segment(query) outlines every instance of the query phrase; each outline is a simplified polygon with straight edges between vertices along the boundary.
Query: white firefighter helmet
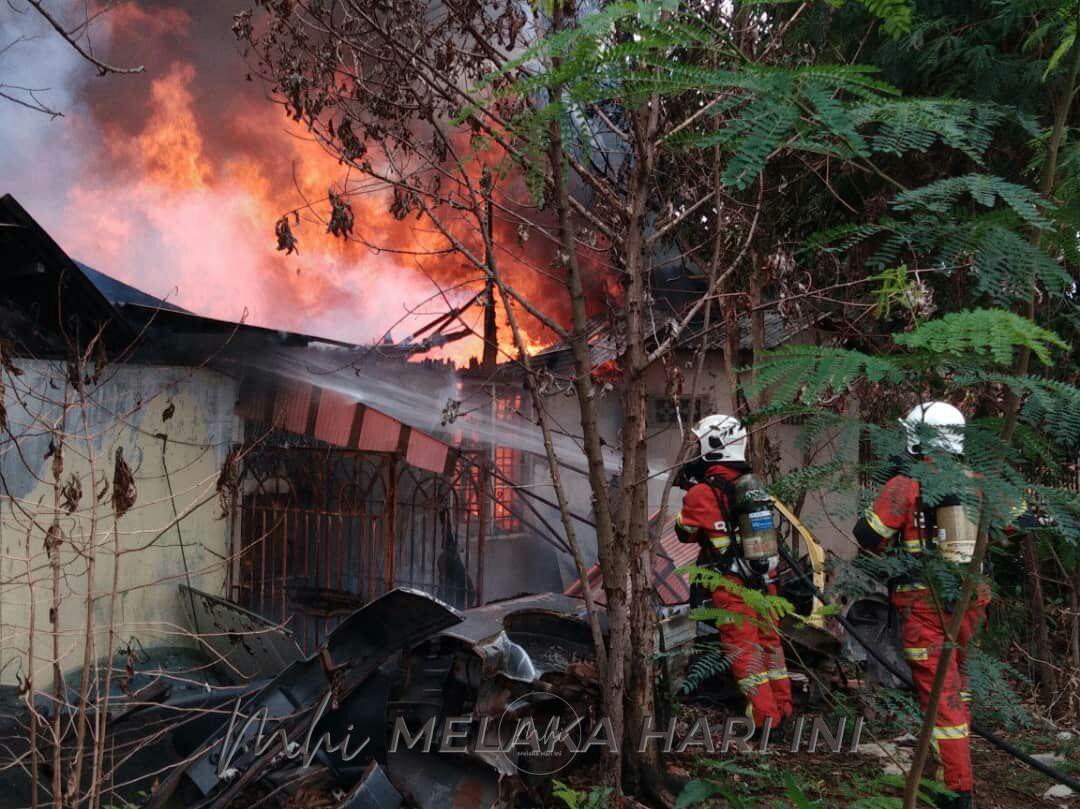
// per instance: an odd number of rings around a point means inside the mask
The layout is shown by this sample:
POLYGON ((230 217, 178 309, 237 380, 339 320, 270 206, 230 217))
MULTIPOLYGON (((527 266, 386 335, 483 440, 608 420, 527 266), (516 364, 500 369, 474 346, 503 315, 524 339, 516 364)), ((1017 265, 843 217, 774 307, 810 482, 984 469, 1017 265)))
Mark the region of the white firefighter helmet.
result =
POLYGON ((949 403, 937 401, 916 405, 900 422, 904 428, 907 436, 907 450, 913 454, 920 454, 923 450, 922 443, 926 442, 929 449, 956 455, 963 455, 965 418, 960 410, 949 403))
POLYGON ((693 432, 699 441, 701 457, 708 463, 745 462, 746 456, 747 434, 745 427, 734 417, 720 414, 716 414, 701 419, 693 428, 693 432))

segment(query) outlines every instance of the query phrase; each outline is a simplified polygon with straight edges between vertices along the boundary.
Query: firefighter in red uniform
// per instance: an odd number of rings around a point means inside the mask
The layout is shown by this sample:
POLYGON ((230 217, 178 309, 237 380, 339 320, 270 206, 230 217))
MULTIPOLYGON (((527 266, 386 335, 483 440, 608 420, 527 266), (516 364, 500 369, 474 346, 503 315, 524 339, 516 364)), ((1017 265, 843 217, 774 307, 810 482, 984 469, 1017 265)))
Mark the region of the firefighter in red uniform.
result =
POLYGON ((718 624, 720 639, 740 689, 747 699, 747 712, 760 730, 768 722, 773 729, 792 713, 791 687, 780 639, 772 620, 757 614, 736 590, 747 587, 774 594, 778 559, 770 499, 746 465, 747 431, 736 418, 715 414, 702 420, 692 429, 700 442, 700 458, 684 469, 684 484, 689 486, 674 528, 680 541, 701 545, 697 564, 724 574, 736 586, 735 592, 721 587, 708 594, 699 586, 692 587, 692 608, 708 604, 743 617, 740 622, 723 621, 718 624))
MULTIPOLYGON (((930 554, 938 554, 944 561, 962 567, 972 560, 977 528, 957 495, 948 495, 931 504, 921 499, 919 481, 899 473, 888 480, 872 505, 857 522, 853 533, 863 549, 879 554, 893 546, 917 560, 927 561, 930 554)), ((936 717, 933 740, 943 771, 945 785, 957 795, 939 803, 950 809, 971 808, 973 779, 969 745, 970 721, 970 697, 965 667, 968 645, 985 618, 990 589, 981 583, 975 598, 965 614, 950 663, 936 717)), ((951 617, 917 572, 890 582, 891 599, 902 620, 902 642, 922 707, 926 708, 951 617)), ((948 454, 958 458, 963 455, 965 419, 959 410, 946 402, 934 402, 916 406, 901 422, 907 434, 907 450, 913 456, 933 463, 932 455, 948 454)))

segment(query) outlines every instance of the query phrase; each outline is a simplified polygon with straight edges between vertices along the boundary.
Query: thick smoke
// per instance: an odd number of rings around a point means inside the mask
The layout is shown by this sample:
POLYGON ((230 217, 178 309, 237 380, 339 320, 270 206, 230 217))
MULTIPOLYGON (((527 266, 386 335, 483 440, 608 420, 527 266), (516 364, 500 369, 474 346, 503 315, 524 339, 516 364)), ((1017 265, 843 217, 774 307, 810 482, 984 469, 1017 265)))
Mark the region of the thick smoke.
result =
MULTIPOLYGON (((115 64, 146 66, 143 75, 99 77, 33 15, 0 6, 0 46, 20 36, 28 36, 0 60, 3 82, 52 89, 42 97, 65 114, 54 120, 8 103, 0 105, 0 193, 11 192, 72 256, 122 280, 202 314, 270 326, 360 342, 378 339, 413 306, 418 312, 393 329, 400 338, 446 308, 442 298, 420 305, 436 291, 430 277, 445 286, 476 276, 455 257, 424 258, 372 250, 328 236, 317 222, 299 226, 300 255, 275 252, 272 223, 284 212, 325 197, 329 184, 342 180, 343 168, 271 102, 259 81, 253 81, 231 33, 232 17, 245 3, 141 0, 119 5, 95 22, 90 33, 95 52, 115 64)), ((377 193, 353 198, 357 231, 370 244, 421 249, 439 243, 431 228, 411 217, 399 222, 388 214, 385 195, 377 193)), ((544 246, 517 246, 512 227, 501 241, 529 253, 530 262, 547 269, 544 246)), ((551 302, 557 283, 532 271, 530 283, 551 302)), ((480 351, 475 342, 452 351, 457 358, 480 351)), ((451 301, 470 297, 474 288, 450 293, 451 301)), ((531 331, 536 343, 552 339, 535 326, 531 331)), ((78 12, 83 3, 71 3, 67 11, 78 12)))

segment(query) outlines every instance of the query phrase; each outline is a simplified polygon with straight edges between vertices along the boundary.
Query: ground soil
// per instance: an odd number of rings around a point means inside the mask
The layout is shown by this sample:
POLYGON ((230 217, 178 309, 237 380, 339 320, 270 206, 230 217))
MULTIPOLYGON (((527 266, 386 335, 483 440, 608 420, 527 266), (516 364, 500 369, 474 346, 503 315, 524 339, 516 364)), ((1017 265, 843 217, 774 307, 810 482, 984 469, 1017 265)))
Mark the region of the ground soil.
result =
MULTIPOLYGON (((874 756, 849 753, 792 753, 783 746, 770 746, 768 754, 729 752, 725 754, 669 756, 669 771, 683 779, 710 779, 724 784, 735 799, 713 798, 697 806, 743 809, 804 808, 788 796, 788 783, 797 783, 813 806, 822 809, 839 809, 856 805, 863 809, 894 806, 899 809, 903 786, 895 775, 883 783, 882 776, 888 761, 874 756)), ((977 809, 1031 809, 1035 807, 1080 808, 1080 796, 1054 800, 1041 797, 1054 782, 995 748, 980 738, 974 738, 972 744, 977 809)), ((1058 739, 1057 731, 1047 730, 1012 734, 1009 740, 1030 753, 1051 753, 1061 758, 1052 765, 1075 778, 1080 777, 1080 734, 1068 739, 1058 739)), ((585 795, 593 785, 601 782, 604 774, 595 765, 566 775, 565 781, 585 795)), ((683 708, 687 712, 706 711, 710 726, 723 728, 724 712, 697 706, 683 708)), ((608 804, 580 803, 581 808, 604 809, 608 804)), ((553 799, 548 805, 565 808, 566 803, 553 799)), ((872 733, 863 736, 863 743, 872 743, 872 733)), ((899 744, 910 747, 910 740, 899 744)))

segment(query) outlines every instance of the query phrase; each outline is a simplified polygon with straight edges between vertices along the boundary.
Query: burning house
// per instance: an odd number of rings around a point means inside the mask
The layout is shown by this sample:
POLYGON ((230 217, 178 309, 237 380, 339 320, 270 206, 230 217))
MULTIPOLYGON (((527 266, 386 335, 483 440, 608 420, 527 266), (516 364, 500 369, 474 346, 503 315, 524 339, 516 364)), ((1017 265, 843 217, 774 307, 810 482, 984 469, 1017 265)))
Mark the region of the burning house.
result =
MULTIPOLYGON (((692 323, 667 364, 656 363, 648 372, 649 482, 649 512, 657 514, 669 475, 676 471, 684 433, 705 414, 732 411, 734 398, 733 382, 746 382, 735 370, 747 366, 753 341, 749 316, 739 320, 737 339, 729 343, 723 321, 703 336, 701 323, 692 323), (707 342, 699 388, 692 398, 689 394, 689 379, 701 339, 707 342)), ((573 386, 574 371, 571 345, 562 341, 536 352, 530 361, 543 386, 545 406, 554 429, 563 433, 559 455, 566 492, 576 523, 586 564, 595 564, 597 556, 591 524, 591 491, 580 448, 580 412, 573 386)), ((506 445, 494 451, 508 508, 505 518, 508 525, 520 525, 524 514, 529 531, 558 537, 559 516, 542 446, 529 453, 506 445)), ((622 462, 614 448, 619 446, 623 419, 618 392, 621 342, 604 318, 592 320, 588 338, 593 375, 600 397, 598 420, 608 457, 607 470, 614 484, 622 462)), ((826 552, 846 559, 855 553, 844 521, 857 510, 853 492, 808 493, 796 511, 826 552)), ((800 438, 801 424, 787 421, 768 425, 770 461, 779 475, 813 464, 826 464, 845 451, 827 431, 808 446, 800 438)), ((493 371, 474 365, 461 373, 472 389, 486 391, 496 412, 529 420, 533 418, 531 400, 524 387, 519 364, 507 361, 493 371)), ((763 315, 762 347, 768 351, 788 344, 811 343, 833 339, 822 320, 813 316, 787 317, 771 310, 763 315)), ((665 571, 663 579, 695 558, 698 548, 677 542, 671 524, 679 509, 683 491, 675 486, 669 494, 668 522, 658 565, 665 571)), ((550 563, 557 563, 563 587, 578 593, 578 574, 568 552, 549 556, 550 563)), ((689 594, 685 580, 673 575, 672 589, 662 590, 660 600, 670 604, 682 603, 689 594)), ((655 319, 658 324, 678 314, 678 300, 655 301, 655 319)), ((658 286, 667 288, 674 282, 664 279, 658 286)))
POLYGON ((115 589, 120 634, 147 646, 183 644, 187 620, 176 585, 220 596, 275 623, 288 623, 303 649, 314 650, 346 615, 397 586, 413 587, 462 608, 507 594, 490 571, 510 562, 507 551, 486 559, 490 535, 515 528, 480 480, 494 449, 468 445, 443 424, 433 403, 453 398, 458 387, 449 364, 406 361, 424 345, 364 347, 201 317, 74 262, 10 196, 0 201, 0 251, 3 255, 4 418, 0 593, 0 680, 48 682, 55 669, 45 656, 27 655, 29 636, 59 627, 65 639, 60 672, 81 665, 87 642, 98 655, 106 648, 108 594, 115 589), (87 592, 61 581, 53 616, 49 566, 84 565, 94 549, 92 608, 100 629, 78 638, 87 608, 87 592), (135 500, 113 525, 109 501, 117 455, 131 471, 135 500), (56 522, 64 540, 54 549, 26 543, 31 528, 56 522), (54 503, 54 492, 66 486, 65 504, 54 503), (117 531, 115 583, 112 532, 117 531))
MULTIPOLYGON (((530 449, 534 441, 516 413, 458 422, 444 411, 472 395, 446 362, 408 362, 440 337, 366 347, 198 316, 72 260, 11 196, 0 199, 3 438, 0 442, 0 687, 36 707, 44 723, 66 713, 71 729, 105 700, 111 746, 133 753, 110 758, 114 780, 146 779, 146 760, 185 762, 154 790, 154 801, 227 800, 241 789, 264 790, 284 777, 294 792, 350 790, 350 806, 396 805, 407 794, 416 805, 438 806, 448 790, 491 804, 514 765, 503 756, 388 757, 384 735, 388 713, 421 725, 434 716, 498 717, 508 710, 550 712, 545 694, 555 688, 565 701, 595 698, 595 673, 587 664, 591 643, 578 600, 555 594, 505 600, 506 595, 562 589, 554 564, 529 575, 530 558, 553 554, 545 539, 529 538, 531 521, 508 497, 513 478, 498 438, 530 449), (230 743, 220 717, 236 697, 293 733, 306 722, 336 732, 354 724, 373 738, 372 752, 353 765, 334 755, 300 771, 239 753, 240 780, 209 750, 230 743), (304 697, 329 688, 335 697, 330 707, 304 697)), ((82 747, 73 732, 61 733, 62 758, 82 747)), ((41 778, 57 773, 55 759, 41 753, 41 778)))

